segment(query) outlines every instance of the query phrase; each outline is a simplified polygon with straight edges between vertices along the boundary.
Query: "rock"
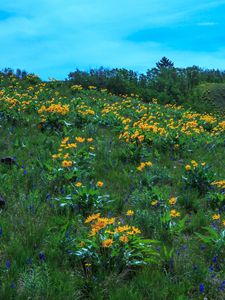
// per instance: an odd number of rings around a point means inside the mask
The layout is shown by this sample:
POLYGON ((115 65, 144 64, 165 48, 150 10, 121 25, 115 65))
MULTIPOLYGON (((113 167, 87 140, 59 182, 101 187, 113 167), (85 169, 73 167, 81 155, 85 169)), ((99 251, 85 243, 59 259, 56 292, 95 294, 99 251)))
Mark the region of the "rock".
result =
POLYGON ((6 165, 11 165, 16 164, 16 160, 14 158, 8 157, 4 157, 6 158, 1 158, 1 163, 8 164, 6 165))

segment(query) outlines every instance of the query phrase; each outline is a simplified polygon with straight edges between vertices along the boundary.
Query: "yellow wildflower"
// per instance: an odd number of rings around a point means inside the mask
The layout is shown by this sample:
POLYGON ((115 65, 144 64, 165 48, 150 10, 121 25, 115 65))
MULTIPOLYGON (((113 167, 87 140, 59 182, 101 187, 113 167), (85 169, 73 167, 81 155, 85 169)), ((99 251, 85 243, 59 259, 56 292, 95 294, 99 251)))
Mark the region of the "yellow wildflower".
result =
POLYGON ((113 240, 111 239, 107 239, 102 242, 102 247, 107 248, 111 246, 113 242, 113 240))
POLYGON ((190 171, 191 170, 191 166, 190 165, 186 165, 185 168, 186 171, 190 171))
POLYGON ((100 217, 100 213, 96 213, 98 214, 93 214, 86 218, 85 223, 89 223, 93 221, 94 220, 98 219, 100 217))
POLYGON ((124 243, 127 243, 129 240, 127 236, 125 235, 124 235, 120 237, 119 240, 124 243))
POLYGON ((220 214, 214 214, 212 217, 213 220, 219 220, 220 218, 220 214))
POLYGON ((62 163, 63 168, 64 167, 68 167, 72 166, 72 161, 70 161, 64 160, 62 163))
POLYGON ((177 200, 177 198, 175 197, 173 197, 169 199, 169 204, 171 205, 175 205, 177 200))
POLYGON ((179 217, 180 216, 180 212, 178 212, 174 209, 170 211, 170 216, 173 218, 179 217))
POLYGON ((127 216, 133 216, 134 215, 134 211, 132 210, 128 210, 126 213, 127 216))

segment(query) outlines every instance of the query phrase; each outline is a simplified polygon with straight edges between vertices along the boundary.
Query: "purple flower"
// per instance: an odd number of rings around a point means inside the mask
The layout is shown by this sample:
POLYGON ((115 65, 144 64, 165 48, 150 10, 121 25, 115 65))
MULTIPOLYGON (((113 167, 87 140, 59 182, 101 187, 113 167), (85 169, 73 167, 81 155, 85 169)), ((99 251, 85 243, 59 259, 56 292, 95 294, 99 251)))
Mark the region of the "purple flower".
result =
POLYGON ((212 260, 213 263, 216 263, 217 260, 217 256, 214 256, 212 260))
POLYGON ((2 227, 0 227, 0 237, 1 237, 3 232, 2 227))
POLYGON ((46 259, 45 253, 42 251, 39 253, 39 258, 41 261, 45 261, 46 259))
POLYGON ((14 289, 16 287, 14 282, 11 283, 11 288, 14 289))
POLYGON ((9 269, 10 269, 11 265, 11 264, 10 260, 7 260, 5 264, 6 268, 9 269))
POLYGON ((219 287, 219 290, 222 291, 224 290, 225 286, 225 280, 224 280, 219 287))
POLYGON ((204 284, 201 283, 199 286, 199 291, 200 293, 204 293, 205 289, 204 284))

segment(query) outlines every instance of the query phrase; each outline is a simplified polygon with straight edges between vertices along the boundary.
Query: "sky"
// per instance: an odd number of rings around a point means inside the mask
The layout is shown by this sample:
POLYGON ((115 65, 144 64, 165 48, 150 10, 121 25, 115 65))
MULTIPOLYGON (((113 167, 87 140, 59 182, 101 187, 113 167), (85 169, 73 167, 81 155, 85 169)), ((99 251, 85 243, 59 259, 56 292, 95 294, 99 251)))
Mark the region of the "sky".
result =
POLYGON ((19 68, 38 75, 43 79, 53 78, 60 79, 66 78, 68 73, 77 69, 86 70, 103 66, 107 68, 122 67, 140 72, 145 72, 164 56, 172 60, 177 68, 195 65, 205 68, 225 69, 225 0, 216 1, 188 0, 184 1, 178 0, 54 0, 0 0, 0 69, 10 67, 15 70, 19 68))

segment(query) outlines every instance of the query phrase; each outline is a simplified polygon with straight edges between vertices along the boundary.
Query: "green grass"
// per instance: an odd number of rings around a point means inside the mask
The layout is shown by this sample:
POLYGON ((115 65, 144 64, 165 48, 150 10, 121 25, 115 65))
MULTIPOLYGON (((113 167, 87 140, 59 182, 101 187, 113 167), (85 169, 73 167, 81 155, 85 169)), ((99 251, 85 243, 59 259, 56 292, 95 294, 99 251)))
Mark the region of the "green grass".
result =
MULTIPOLYGON (((206 192, 202 194, 195 188, 186 186, 184 180, 184 166, 192 160, 203 162, 210 166, 215 180, 225 179, 224 158, 224 144, 219 141, 220 137, 214 137, 213 141, 207 144, 198 140, 193 143, 187 142, 183 150, 175 151, 170 147, 159 143, 152 146, 144 146, 139 150, 117 138, 122 125, 100 119, 85 118, 79 123, 75 104, 71 104, 74 110, 66 120, 70 125, 59 128, 39 128, 37 113, 26 113, 22 121, 5 112, 5 108, 0 106, 0 110, 5 114, 0 119, 0 131, 1 141, 0 148, 1 158, 8 156, 16 158, 17 165, 6 165, 0 162, 0 178, 1 182, 0 193, 6 201, 6 206, 0 209, 0 227, 2 231, 0 238, 0 299, 109 299, 113 300, 140 299, 176 299, 180 300, 191 299, 225 299, 225 290, 219 288, 225 278, 224 268, 225 264, 224 247, 220 250, 199 240, 195 233, 204 233, 204 227, 212 225, 211 216, 218 211, 223 214, 221 209, 213 210, 207 206, 208 196, 206 192), (96 274, 84 274, 79 261, 69 254, 64 244, 65 234, 71 228, 77 235, 83 219, 75 209, 64 209, 59 207, 54 199, 62 196, 67 187, 49 179, 49 166, 52 162, 51 155, 57 153, 61 140, 66 136, 82 136, 94 138, 95 155, 91 172, 87 171, 84 178, 78 178, 87 184, 103 180, 102 194, 108 194, 112 201, 102 210, 103 214, 117 216, 123 222, 123 216, 129 208, 134 210, 133 222, 141 229, 143 238, 160 240, 160 245, 157 251, 160 253, 160 263, 143 266, 128 267, 120 272, 113 271, 106 273, 100 268, 96 274), (182 216, 187 215, 187 222, 181 232, 171 233, 169 227, 162 222, 164 207, 171 196, 179 197, 176 209, 180 211, 182 216), (151 161, 154 165, 139 173, 136 168, 143 161, 151 161), (150 202, 156 199, 161 203, 161 207, 153 207, 150 202), (199 289, 200 284, 204 284, 205 290, 201 293, 199 289), (165 249, 172 250, 170 255, 165 249), (217 261, 212 260, 216 255, 217 261)), ((97 111, 101 111, 105 102, 113 103, 121 100, 117 97, 106 95, 97 92, 84 91, 80 94, 73 93, 68 86, 48 87, 42 96, 47 102, 49 95, 58 91, 70 104, 73 97, 83 99, 97 111)), ((21 93, 28 86, 16 88, 21 93)), ((2 88, 9 88, 2 82, 2 88)), ((15 93, 13 87, 9 93, 15 93)))

